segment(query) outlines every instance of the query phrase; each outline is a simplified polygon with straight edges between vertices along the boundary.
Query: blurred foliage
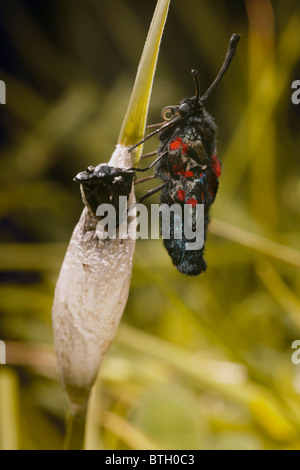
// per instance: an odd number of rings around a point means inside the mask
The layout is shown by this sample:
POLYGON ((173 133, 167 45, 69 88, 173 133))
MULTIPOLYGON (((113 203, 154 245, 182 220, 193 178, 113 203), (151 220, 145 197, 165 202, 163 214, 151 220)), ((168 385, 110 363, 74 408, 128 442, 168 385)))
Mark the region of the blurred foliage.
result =
MULTIPOLYGON (((237 54, 227 74, 206 104, 218 124, 219 157, 224 164, 219 193, 213 208, 213 220, 206 244, 207 273, 195 278, 185 277, 176 271, 159 240, 140 240, 137 244, 131 292, 119 333, 104 362, 90 405, 86 448, 109 449, 300 449, 300 368, 291 362, 291 343, 300 336, 300 256, 299 109, 291 103, 291 82, 300 77, 300 10, 298 1, 245 0, 237 1, 172 0, 160 54, 150 109, 149 123, 160 122, 160 109, 194 93, 190 69, 199 68, 202 91, 212 82, 222 62, 231 32, 240 32, 242 37, 237 54)), ((58 381, 52 345, 51 307, 56 280, 70 236, 82 210, 79 188, 71 179, 88 165, 108 161, 114 149, 130 96, 137 66, 156 1, 118 0, 103 2, 96 0, 12 0, 0 4, 0 35, 2 46, 0 77, 7 85, 7 105, 1 107, 0 262, 0 338, 7 343, 7 365, 0 368, 0 449, 58 449, 62 447, 66 401, 58 381)), ((144 151, 152 151, 158 143, 151 139, 144 151)), ((138 196, 153 185, 147 183, 138 188, 138 196)))

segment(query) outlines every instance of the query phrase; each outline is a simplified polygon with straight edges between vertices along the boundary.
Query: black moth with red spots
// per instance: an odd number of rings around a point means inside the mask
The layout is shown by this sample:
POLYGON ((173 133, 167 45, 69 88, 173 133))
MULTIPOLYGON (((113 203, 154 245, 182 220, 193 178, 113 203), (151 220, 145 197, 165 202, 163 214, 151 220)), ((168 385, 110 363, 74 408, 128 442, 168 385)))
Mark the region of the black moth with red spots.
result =
MULTIPOLYGON (((196 204, 204 204, 204 240, 209 222, 209 210, 215 199, 218 188, 221 171, 221 164, 217 157, 216 142, 216 126, 212 117, 204 108, 202 103, 210 94, 225 73, 234 55, 240 36, 234 33, 230 40, 225 60, 215 80, 204 94, 200 97, 198 71, 192 70, 196 91, 194 97, 183 99, 178 106, 169 106, 163 109, 162 116, 166 122, 158 129, 134 146, 131 150, 158 132, 161 144, 158 150, 158 157, 155 161, 155 177, 160 178, 163 184, 145 194, 140 201, 153 194, 157 191, 161 191, 159 203, 171 205, 179 203, 182 207, 188 203, 192 208, 192 227, 195 232, 196 214, 196 204)), ((206 263, 203 257, 204 251, 204 246, 197 250, 187 250, 187 244, 196 240, 186 240, 184 229, 184 217, 181 223, 181 238, 174 237, 175 229, 178 234, 177 220, 171 212, 171 222, 170 239, 162 240, 174 264, 180 272, 189 275, 197 275, 206 270, 206 263)), ((145 169, 135 169, 141 172, 145 169)))
MULTIPOLYGON (((196 241, 186 239, 184 228, 184 219, 183 204, 191 204, 193 230, 195 233, 196 215, 196 204, 204 204, 204 236, 205 238, 209 219, 209 209, 215 198, 218 188, 218 179, 221 173, 221 164, 215 155, 216 149, 210 154, 202 143, 198 133, 196 141, 190 141, 180 135, 191 125, 189 121, 176 138, 168 144, 168 158, 159 162, 156 168, 156 176, 170 183, 161 189, 160 202, 170 205, 179 203, 182 207, 182 224, 180 238, 174 238, 175 219, 171 211, 171 226, 170 239, 163 239, 164 245, 172 259, 173 263, 181 273, 192 275, 197 275, 206 270, 206 264, 203 257, 204 251, 204 245, 201 249, 193 250, 186 250, 187 243, 196 241)), ((202 124, 198 123, 198 126, 209 128, 212 135, 208 145, 215 143, 215 126, 212 117, 208 122, 207 118, 202 124)), ((197 127, 194 121, 193 128, 197 127)))

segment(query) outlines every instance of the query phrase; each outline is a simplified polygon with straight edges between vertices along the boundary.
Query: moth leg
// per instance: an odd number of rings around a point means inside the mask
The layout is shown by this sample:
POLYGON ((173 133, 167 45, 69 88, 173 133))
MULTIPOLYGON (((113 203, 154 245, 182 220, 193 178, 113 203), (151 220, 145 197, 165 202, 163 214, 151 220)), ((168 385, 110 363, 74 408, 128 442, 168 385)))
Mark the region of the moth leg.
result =
POLYGON ((172 126, 178 122, 181 121, 182 118, 179 116, 177 116, 172 119, 172 120, 165 123, 157 129, 145 137, 140 141, 128 149, 129 153, 130 152, 140 145, 142 144, 153 136, 171 126, 172 126))
POLYGON ((142 168, 130 168, 130 170, 138 171, 143 172, 148 170, 152 168, 167 152, 166 150, 165 152, 161 153, 148 167, 142 168))
POLYGON ((154 175, 153 175, 143 178, 140 179, 134 182, 136 183, 133 184, 137 185, 149 180, 156 178, 156 176, 154 175))
POLYGON ((151 190, 147 191, 147 193, 143 196, 140 198, 138 202, 140 203, 145 200, 145 199, 149 197, 157 192, 158 192, 166 186, 169 185, 169 181, 165 181, 163 184, 151 190))
POLYGON ((155 151, 141 155, 141 158, 147 158, 153 156, 157 154, 157 151, 155 151))
POLYGON ((148 125, 145 127, 148 129, 160 127, 165 124, 165 121, 159 123, 148 125))

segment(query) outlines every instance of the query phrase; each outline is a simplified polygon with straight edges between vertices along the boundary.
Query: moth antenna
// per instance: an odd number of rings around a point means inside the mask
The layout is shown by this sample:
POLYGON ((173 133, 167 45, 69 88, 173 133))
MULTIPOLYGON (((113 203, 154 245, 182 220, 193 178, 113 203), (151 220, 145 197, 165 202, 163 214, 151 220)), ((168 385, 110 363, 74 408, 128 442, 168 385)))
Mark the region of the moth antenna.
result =
POLYGON ((195 85, 195 96, 198 100, 200 97, 200 84, 198 71, 194 69, 192 69, 191 72, 195 85))
POLYGON ((205 100, 211 93, 220 81, 227 70, 234 56, 236 51, 237 45, 240 39, 240 34, 234 33, 231 37, 229 43, 226 55, 224 61, 220 70, 216 78, 204 94, 200 99, 201 102, 205 100))

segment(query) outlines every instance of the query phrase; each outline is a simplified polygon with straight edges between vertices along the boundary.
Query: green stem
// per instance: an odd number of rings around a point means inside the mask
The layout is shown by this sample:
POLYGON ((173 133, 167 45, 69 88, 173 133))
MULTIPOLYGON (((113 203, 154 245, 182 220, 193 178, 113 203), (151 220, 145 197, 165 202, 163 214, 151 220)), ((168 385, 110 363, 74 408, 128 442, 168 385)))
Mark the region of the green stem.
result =
POLYGON ((87 403, 85 405, 78 409, 70 411, 67 421, 67 427, 63 450, 84 450, 85 430, 86 425, 87 403))
MULTIPOLYGON (((152 86, 159 52, 159 48, 168 11, 170 0, 158 0, 139 64, 135 82, 129 104, 119 136, 118 143, 127 146, 133 145, 140 141, 144 135, 145 128, 152 86)), ((138 161, 143 147, 141 146, 135 150, 135 156, 136 162, 138 161)))

